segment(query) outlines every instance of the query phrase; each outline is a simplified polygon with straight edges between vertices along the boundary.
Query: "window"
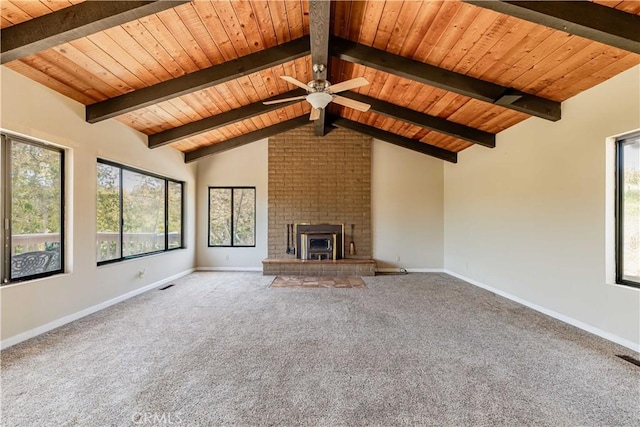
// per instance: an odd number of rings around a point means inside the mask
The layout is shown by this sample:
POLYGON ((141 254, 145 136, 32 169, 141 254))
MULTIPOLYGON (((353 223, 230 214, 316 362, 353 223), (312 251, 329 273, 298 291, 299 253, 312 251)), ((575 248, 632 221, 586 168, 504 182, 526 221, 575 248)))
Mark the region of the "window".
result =
POLYGON ((183 247, 182 233, 183 225, 183 183, 173 180, 103 160, 98 160, 97 169, 97 232, 96 247, 98 264, 102 264, 183 247))
POLYGON ((2 134, 2 156, 4 207, 4 247, 8 249, 3 252, 3 284, 53 275, 63 272, 64 264, 64 150, 30 140, 2 134))
POLYGON ((255 187, 209 187, 209 246, 234 247, 255 247, 255 198, 256 192, 255 187))
POLYGON ((617 139, 616 196, 616 283, 640 287, 640 134, 636 134, 617 139))

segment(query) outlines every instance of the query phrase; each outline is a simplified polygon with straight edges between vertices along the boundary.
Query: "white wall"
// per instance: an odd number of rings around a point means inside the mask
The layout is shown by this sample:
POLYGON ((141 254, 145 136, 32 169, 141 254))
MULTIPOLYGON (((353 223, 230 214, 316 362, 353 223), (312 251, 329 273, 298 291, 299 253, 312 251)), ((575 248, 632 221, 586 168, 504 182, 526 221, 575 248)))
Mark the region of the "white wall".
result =
POLYGON ((268 140, 264 139, 235 149, 207 157, 197 162, 197 223, 198 235, 196 240, 197 248, 197 257, 196 264, 198 268, 262 270, 262 262, 267 256, 267 229, 268 171, 268 140), (208 190, 209 186, 245 186, 256 187, 256 246, 251 248, 208 247, 208 190))
POLYGON ((378 269, 385 269, 402 267, 411 270, 443 269, 443 242, 444 236, 443 213, 443 161, 396 146, 382 141, 374 140, 372 151, 372 212, 373 258, 377 260, 378 269))
POLYGON ((499 134, 496 149, 473 147, 460 153, 458 165, 445 165, 445 269, 609 334, 620 342, 640 344, 640 290, 613 284, 610 266, 613 258, 612 231, 612 178, 613 174, 612 141, 606 142, 609 137, 640 128, 640 67, 636 67, 563 103, 562 120, 555 123, 535 118, 531 118, 499 134))
POLYGON ((151 150, 146 147, 146 137, 114 120, 91 125, 84 121, 84 106, 58 94, 8 69, 1 67, 1 128, 62 146, 67 149, 67 205, 66 214, 67 250, 66 254, 67 274, 0 287, 1 310, 1 337, 4 344, 21 337, 28 337, 31 331, 42 331, 64 319, 70 320, 76 313, 82 313, 106 302, 188 271, 194 267, 195 251, 195 165, 185 165, 181 153, 169 147, 151 150), (185 249, 118 263, 97 267, 95 246, 96 224, 96 160, 99 157, 185 181, 186 200, 185 249), (146 269, 145 277, 138 279, 138 271, 146 269))

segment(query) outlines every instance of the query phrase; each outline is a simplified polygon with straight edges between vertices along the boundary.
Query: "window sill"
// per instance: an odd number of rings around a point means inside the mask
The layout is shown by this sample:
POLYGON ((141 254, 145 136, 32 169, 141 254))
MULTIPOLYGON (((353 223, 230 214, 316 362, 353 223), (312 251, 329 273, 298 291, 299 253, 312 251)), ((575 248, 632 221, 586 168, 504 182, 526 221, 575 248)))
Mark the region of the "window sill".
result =
POLYGON ((123 259, 115 260, 110 262, 106 262, 102 264, 96 264, 96 267, 99 269, 106 267, 121 265, 124 263, 128 263, 147 259, 155 257, 169 254, 188 249, 185 247, 177 248, 165 251, 151 253, 147 255, 142 255, 123 259))
POLYGON ((27 280, 16 282, 11 282, 0 286, 0 292, 4 289, 13 288, 13 287, 25 285, 43 281, 53 280, 63 278, 66 276, 71 276, 72 273, 68 272, 56 274, 50 276, 27 280))

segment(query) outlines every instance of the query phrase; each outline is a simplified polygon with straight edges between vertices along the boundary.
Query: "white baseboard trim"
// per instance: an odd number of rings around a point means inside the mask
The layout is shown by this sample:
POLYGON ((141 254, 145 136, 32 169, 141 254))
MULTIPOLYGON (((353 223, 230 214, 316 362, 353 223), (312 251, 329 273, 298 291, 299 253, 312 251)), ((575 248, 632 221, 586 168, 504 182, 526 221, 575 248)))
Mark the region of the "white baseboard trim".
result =
POLYGON ((69 323, 91 314, 95 313, 106 308, 148 291, 159 287, 168 282, 172 281, 189 274, 195 271, 195 269, 190 269, 140 288, 75 313, 61 318, 38 327, 8 338, 0 342, 0 349, 4 349, 69 323))
POLYGON ((406 268, 407 273, 443 273, 445 269, 439 268, 441 269, 435 268, 406 268))
POLYGON ((375 272, 386 273, 401 273, 403 269, 408 273, 442 273, 446 270, 439 268, 441 269, 435 268, 414 268, 392 267, 386 267, 384 268, 377 268, 375 272))
POLYGON ((640 352, 640 344, 634 342, 598 328, 573 318, 549 309, 508 293, 449 270, 444 269, 444 273, 448 274, 471 284, 479 287, 511 300, 556 319, 603 338, 628 348, 636 352, 640 352))
POLYGON ((210 271, 231 272, 261 272, 263 271, 262 267, 196 267, 195 271, 210 271))

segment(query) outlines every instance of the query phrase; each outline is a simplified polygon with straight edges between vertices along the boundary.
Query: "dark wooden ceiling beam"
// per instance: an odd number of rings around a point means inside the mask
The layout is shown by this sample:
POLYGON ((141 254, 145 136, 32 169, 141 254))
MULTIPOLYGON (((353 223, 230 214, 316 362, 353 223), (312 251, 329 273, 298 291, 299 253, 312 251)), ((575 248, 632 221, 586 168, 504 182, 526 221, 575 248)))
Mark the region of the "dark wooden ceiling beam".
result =
MULTIPOLYGON (((309 0, 310 45, 311 49, 312 65, 321 65, 325 67, 321 69, 314 69, 314 79, 327 79, 329 63, 329 44, 330 22, 330 12, 331 2, 326 0, 309 0)), ((325 108, 320 111, 320 117, 314 121, 315 135, 320 136, 324 136, 325 132, 325 108)))
POLYGON ((309 124, 308 117, 305 115, 292 119, 246 134, 220 142, 185 153, 185 163, 189 163, 200 159, 206 156, 212 155, 258 141, 259 140, 309 124))
POLYGON ((444 160, 453 163, 457 163, 457 153, 416 140, 408 138, 386 131, 354 121, 340 117, 334 116, 329 117, 329 123, 335 126, 352 130, 392 144, 414 151, 444 160))
POLYGON ((554 121, 561 120, 561 103, 521 92, 513 89, 427 64, 414 60, 340 38, 334 37, 331 43, 331 54, 340 59, 370 67, 405 78, 494 104, 531 115, 554 121))
POLYGON ((62 9, 58 11, 0 30, 1 63, 16 60, 79 38, 177 6, 189 1, 172 0, 135 1, 88 1, 62 9))
POLYGON ((495 148, 495 134, 483 131, 438 117, 426 114, 407 108, 354 92, 349 91, 340 93, 342 96, 369 104, 371 107, 370 111, 373 111, 381 115, 429 129, 473 143, 482 145, 491 148, 495 148))
MULTIPOLYGON (((247 119, 282 108, 300 101, 291 101, 278 104, 265 105, 261 101, 213 116, 153 134, 148 136, 148 148, 156 148, 205 132, 220 128, 247 119)), ((268 99, 269 100, 306 95, 306 91, 301 89, 297 89, 268 99)))
POLYGON ((539 24, 632 52, 640 53, 640 16, 620 11, 613 8, 586 1, 479 1, 463 0, 468 3, 539 24))
POLYGON ((173 79, 163 82, 90 105, 86 106, 86 121, 94 123, 189 93, 216 85, 306 56, 310 54, 309 37, 305 36, 278 46, 254 53, 173 79))

